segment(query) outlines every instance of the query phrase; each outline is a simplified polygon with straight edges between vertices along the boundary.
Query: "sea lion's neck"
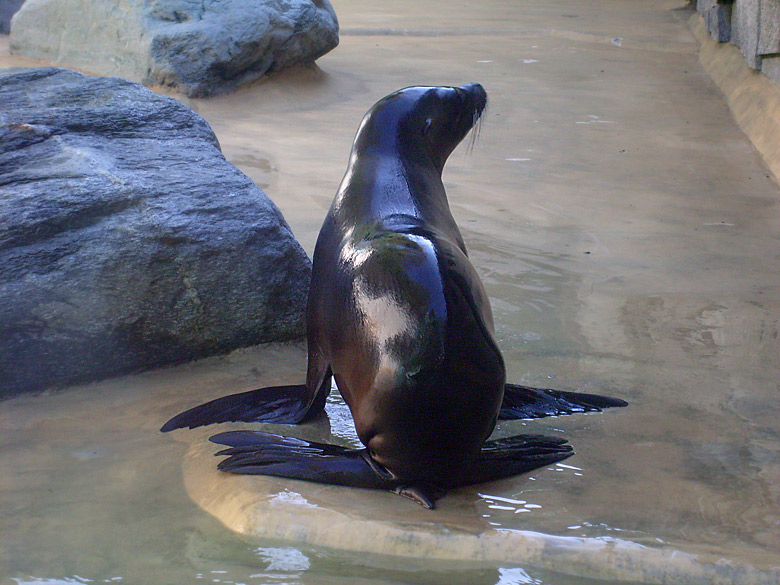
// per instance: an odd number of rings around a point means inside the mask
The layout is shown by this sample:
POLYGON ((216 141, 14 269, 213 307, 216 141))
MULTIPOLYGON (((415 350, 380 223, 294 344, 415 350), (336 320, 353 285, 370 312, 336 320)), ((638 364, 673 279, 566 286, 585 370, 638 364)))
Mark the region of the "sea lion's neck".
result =
POLYGON ((436 167, 427 161, 374 150, 353 154, 347 171, 334 201, 334 207, 364 221, 402 214, 414 216, 428 222, 439 223, 443 218, 448 225, 455 222, 451 217, 446 194, 440 173, 436 167))

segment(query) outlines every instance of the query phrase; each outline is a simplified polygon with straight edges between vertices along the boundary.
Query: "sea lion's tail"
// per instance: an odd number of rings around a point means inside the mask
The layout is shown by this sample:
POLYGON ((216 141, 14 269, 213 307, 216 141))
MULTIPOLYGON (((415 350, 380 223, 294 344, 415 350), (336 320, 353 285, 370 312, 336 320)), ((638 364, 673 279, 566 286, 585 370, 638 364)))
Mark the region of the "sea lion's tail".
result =
POLYGON ((264 388, 222 397, 192 408, 175 416, 163 425, 160 431, 165 432, 181 428, 193 428, 211 424, 227 422, 257 422, 283 424, 295 424, 306 418, 310 406, 305 403, 306 389, 305 385, 289 385, 264 388))
POLYGON ((586 412, 599 412, 603 409, 613 407, 624 407, 628 405, 626 401, 615 398, 593 394, 534 388, 512 384, 506 384, 504 396, 499 416, 500 419, 530 419, 586 412))

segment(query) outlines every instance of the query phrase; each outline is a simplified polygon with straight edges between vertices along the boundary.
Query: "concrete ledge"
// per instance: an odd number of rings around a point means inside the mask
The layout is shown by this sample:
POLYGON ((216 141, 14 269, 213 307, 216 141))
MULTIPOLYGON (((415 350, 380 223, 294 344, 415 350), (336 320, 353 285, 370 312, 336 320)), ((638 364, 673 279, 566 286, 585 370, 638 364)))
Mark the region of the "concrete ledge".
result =
POLYGON ((705 70, 725 96, 728 104, 738 124, 759 151, 776 180, 780 181, 780 88, 765 75, 748 67, 739 49, 735 45, 719 43, 711 38, 700 15, 695 13, 687 22, 701 46, 699 60, 705 70))
MULTIPOLYGON (((203 428, 172 435, 191 446, 183 462, 184 482, 190 498, 229 529, 255 540, 285 543, 295 547, 306 545, 397 558, 397 562, 466 560, 491 564, 525 564, 601 582, 614 580, 649 584, 695 585, 705 583, 740 585, 780 585, 780 568, 760 568, 714 556, 697 555, 667 547, 654 548, 620 538, 560 536, 537 531, 500 528, 485 525, 472 497, 451 496, 439 502, 438 517, 393 493, 340 487, 266 476, 234 475, 216 471, 214 452, 221 449, 206 439, 213 430, 203 428)), ((339 419, 332 410, 327 413, 331 421, 339 419)), ((526 580, 510 583, 532 583, 526 580)))

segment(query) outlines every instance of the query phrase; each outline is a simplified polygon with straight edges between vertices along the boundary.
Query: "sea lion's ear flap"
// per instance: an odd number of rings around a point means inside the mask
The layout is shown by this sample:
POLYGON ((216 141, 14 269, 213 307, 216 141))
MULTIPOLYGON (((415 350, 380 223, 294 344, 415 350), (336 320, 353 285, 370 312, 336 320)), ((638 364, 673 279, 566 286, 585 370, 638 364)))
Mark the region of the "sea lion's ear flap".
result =
POLYGON ((422 132, 423 136, 425 136, 432 125, 432 118, 427 118, 422 132))

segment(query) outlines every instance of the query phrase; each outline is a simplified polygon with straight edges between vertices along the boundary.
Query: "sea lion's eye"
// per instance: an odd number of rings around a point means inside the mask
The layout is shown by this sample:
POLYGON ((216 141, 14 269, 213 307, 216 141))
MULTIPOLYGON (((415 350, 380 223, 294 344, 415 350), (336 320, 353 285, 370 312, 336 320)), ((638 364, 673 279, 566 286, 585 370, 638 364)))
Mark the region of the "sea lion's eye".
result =
POLYGON ((432 119, 428 118, 425 123, 422 134, 423 134, 423 136, 427 134, 428 131, 432 125, 432 119))

